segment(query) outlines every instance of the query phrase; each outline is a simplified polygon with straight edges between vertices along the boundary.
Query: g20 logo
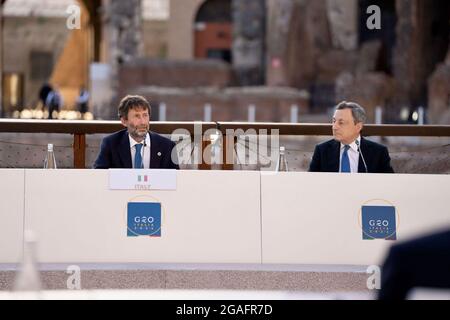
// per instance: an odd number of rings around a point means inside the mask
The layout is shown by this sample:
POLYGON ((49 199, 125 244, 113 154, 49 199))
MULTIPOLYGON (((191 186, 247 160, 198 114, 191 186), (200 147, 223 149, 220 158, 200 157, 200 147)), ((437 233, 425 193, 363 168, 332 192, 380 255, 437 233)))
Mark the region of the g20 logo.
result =
POLYGON ((134 223, 150 224, 154 223, 155 220, 154 217, 150 216, 146 217, 147 216, 138 216, 134 217, 134 223))
POLYGON ((127 205, 127 236, 130 237, 142 236, 161 237, 161 203, 157 202, 129 202, 127 205))
POLYGON ((369 225, 372 227, 388 227, 389 225, 389 221, 387 220, 382 220, 378 219, 378 220, 371 219, 370 221, 369 219, 369 225))
POLYGON ((398 218, 395 206, 384 200, 378 199, 374 199, 366 202, 362 205, 360 212, 360 225, 362 229, 362 239, 365 240, 381 239, 390 240, 396 240, 397 236, 398 218))

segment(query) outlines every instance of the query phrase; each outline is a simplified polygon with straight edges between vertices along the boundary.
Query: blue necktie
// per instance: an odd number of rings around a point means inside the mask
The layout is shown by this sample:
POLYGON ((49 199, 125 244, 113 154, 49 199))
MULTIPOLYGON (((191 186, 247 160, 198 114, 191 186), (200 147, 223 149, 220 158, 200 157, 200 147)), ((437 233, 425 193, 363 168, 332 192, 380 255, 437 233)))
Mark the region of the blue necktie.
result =
POLYGON ((136 144, 135 147, 136 150, 134 162, 134 168, 141 169, 142 167, 142 159, 141 152, 142 144, 136 144))
POLYGON ((350 173, 351 172, 350 167, 350 163, 348 155, 348 151, 350 147, 349 145, 345 145, 343 155, 342 153, 341 166, 341 172, 348 173, 350 173))

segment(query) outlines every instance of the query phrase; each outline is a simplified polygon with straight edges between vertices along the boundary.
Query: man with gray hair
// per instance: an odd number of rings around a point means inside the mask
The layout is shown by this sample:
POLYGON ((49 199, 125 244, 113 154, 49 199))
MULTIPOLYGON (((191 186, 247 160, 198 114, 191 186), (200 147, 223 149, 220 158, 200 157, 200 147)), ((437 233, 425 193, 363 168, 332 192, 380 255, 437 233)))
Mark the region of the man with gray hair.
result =
POLYGON ((390 158, 388 149, 384 146, 361 137, 360 133, 366 119, 366 112, 358 103, 343 101, 336 106, 332 122, 332 127, 334 139, 320 144, 316 146, 309 169, 310 172, 331 172, 354 173, 393 173, 394 171, 390 164, 390 158))

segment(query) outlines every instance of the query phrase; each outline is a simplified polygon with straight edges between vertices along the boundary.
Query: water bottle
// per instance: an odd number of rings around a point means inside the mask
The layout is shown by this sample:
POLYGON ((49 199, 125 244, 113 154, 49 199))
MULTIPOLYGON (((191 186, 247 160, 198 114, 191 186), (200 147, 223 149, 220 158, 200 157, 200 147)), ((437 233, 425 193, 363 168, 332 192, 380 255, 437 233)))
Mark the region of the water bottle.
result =
POLYGON ((55 157, 53 149, 53 144, 48 144, 48 148, 47 155, 45 159, 44 168, 47 169, 57 169, 55 157))
POLYGON ((285 148, 284 146, 280 146, 279 151, 278 163, 277 164, 275 172, 276 171, 283 172, 287 172, 288 170, 288 166, 285 153, 285 148))
POLYGON ((40 277, 38 267, 36 256, 36 250, 37 242, 34 233, 28 230, 25 230, 24 235, 24 246, 23 259, 19 270, 15 280, 14 289, 16 291, 37 291, 41 290, 42 286, 40 277))

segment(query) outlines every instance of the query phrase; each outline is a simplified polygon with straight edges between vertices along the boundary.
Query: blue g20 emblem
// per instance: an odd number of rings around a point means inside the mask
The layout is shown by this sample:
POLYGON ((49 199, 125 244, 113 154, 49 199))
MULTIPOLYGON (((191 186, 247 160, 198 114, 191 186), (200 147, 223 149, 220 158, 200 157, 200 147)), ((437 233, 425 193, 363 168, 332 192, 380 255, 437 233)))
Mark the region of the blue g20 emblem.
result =
POLYGON ((364 240, 373 239, 377 239, 396 240, 396 214, 394 206, 362 206, 362 237, 364 240))
POLYGON ((161 235, 161 203, 143 202, 130 202, 127 206, 127 237, 143 236, 160 237, 161 235))

